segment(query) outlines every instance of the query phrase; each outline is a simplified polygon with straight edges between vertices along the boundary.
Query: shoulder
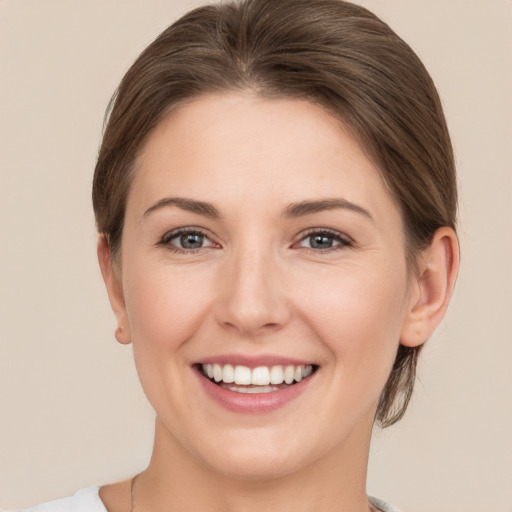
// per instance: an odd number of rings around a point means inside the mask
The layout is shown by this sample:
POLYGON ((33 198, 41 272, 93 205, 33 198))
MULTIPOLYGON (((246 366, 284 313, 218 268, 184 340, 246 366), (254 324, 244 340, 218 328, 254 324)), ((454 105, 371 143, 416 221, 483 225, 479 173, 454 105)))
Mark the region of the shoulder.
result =
POLYGON ((17 512, 108 512, 99 496, 99 486, 94 486, 89 488, 81 489, 72 496, 59 499, 49 502, 40 504, 17 512))
POLYGON ((390 504, 384 501, 374 497, 370 496, 369 495, 369 500, 371 504, 378 508, 379 511, 384 512, 400 512, 397 508, 390 504))

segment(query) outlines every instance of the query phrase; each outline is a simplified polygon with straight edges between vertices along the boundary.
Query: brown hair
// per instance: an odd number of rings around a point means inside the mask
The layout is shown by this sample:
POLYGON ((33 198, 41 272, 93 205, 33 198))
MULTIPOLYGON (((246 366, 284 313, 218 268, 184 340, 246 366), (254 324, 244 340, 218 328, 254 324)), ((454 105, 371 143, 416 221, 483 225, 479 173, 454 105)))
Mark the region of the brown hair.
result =
MULTIPOLYGON (((457 200, 455 169, 451 144, 439 97, 430 76, 412 49, 383 22, 365 8, 339 0, 241 0, 196 8, 166 29, 139 57, 124 76, 107 110, 105 130, 94 175, 93 202, 98 230, 108 241, 113 259, 119 253, 126 203, 136 159, 149 135, 167 113, 179 103, 206 93, 239 90, 250 90, 264 97, 293 97, 316 103, 344 122, 351 129, 380 170, 402 213, 406 238, 406 252, 411 263, 419 250, 429 245, 435 231, 442 226, 455 227, 457 200)), ((382 394, 376 417, 382 426, 391 425, 402 417, 411 397, 420 347, 411 348, 400 345, 393 368, 382 394)))

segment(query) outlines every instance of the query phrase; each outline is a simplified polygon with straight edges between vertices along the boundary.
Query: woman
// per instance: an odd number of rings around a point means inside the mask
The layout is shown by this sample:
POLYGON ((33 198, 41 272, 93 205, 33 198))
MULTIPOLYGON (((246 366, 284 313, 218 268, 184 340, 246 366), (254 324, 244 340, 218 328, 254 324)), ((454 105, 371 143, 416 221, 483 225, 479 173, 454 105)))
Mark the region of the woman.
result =
POLYGON ((111 104, 94 178, 93 200, 99 235, 98 258, 117 323, 116 338, 121 343, 132 343, 140 381, 157 415, 153 455, 147 470, 127 481, 81 491, 73 497, 41 506, 34 510, 183 511, 209 510, 384 511, 396 510, 390 505, 366 495, 366 468, 373 424, 388 426, 402 418, 411 396, 419 350, 444 316, 458 270, 458 246, 455 232, 456 192, 453 156, 440 101, 430 77, 411 49, 379 19, 361 7, 336 0, 254 0, 197 8, 167 29, 143 52, 124 77, 111 104))

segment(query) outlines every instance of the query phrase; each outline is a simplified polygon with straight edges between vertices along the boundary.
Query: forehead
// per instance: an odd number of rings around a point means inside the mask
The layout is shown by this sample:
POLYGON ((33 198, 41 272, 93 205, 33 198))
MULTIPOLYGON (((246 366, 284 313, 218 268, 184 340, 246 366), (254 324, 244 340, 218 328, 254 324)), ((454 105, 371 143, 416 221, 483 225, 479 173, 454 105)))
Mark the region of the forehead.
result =
POLYGON ((349 201, 368 201, 379 197, 381 204, 375 207, 396 208, 384 184, 380 173, 347 127, 320 107, 306 101, 293 99, 266 99, 251 94, 227 93, 205 95, 175 109, 161 122, 150 136, 138 160, 131 194, 148 201, 157 200, 159 195, 166 194, 190 196, 197 195, 202 199, 214 202, 231 199, 245 200, 256 206, 259 201, 267 203, 271 197, 276 204, 283 201, 296 202, 308 198, 324 198, 337 194, 349 201))

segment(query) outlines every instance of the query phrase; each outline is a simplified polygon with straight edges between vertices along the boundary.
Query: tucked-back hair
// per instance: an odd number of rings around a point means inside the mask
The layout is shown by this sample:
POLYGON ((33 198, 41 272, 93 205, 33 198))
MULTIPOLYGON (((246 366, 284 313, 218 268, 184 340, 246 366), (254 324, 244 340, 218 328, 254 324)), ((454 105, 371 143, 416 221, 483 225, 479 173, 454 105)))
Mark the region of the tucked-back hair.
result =
MULTIPOLYGON (((248 91, 266 98, 296 98, 318 104, 349 127, 381 173, 402 214, 406 239, 406 254, 413 272, 416 253, 429 245, 436 230, 443 226, 455 227, 457 200, 455 169, 451 144, 439 97, 428 72, 410 47, 382 21, 363 7, 337 0, 241 0, 200 7, 190 12, 169 27, 144 50, 123 78, 107 109, 104 134, 94 175, 93 202, 98 231, 108 240, 113 260, 119 257, 127 197, 133 177, 134 164, 150 133, 173 108, 183 102, 208 93, 235 91, 248 91)), ((376 418, 382 427, 391 425, 402 417, 411 397, 420 347, 411 348, 400 345, 392 371, 381 396, 376 418)))

